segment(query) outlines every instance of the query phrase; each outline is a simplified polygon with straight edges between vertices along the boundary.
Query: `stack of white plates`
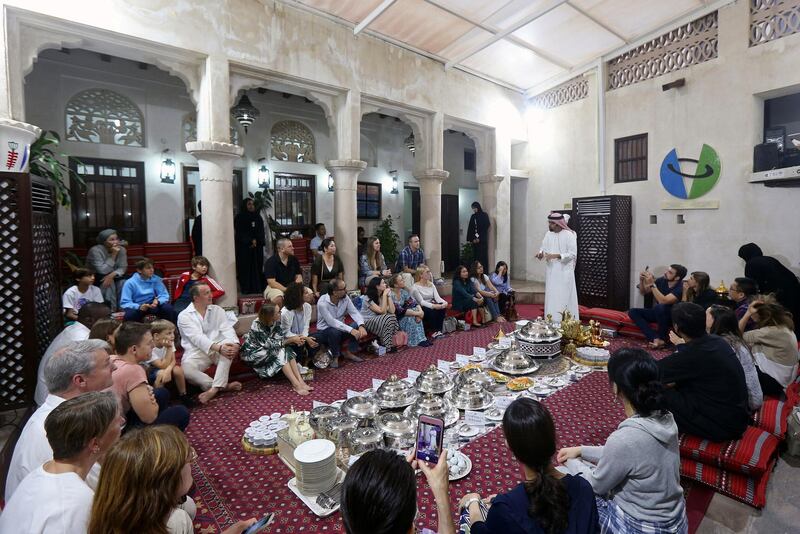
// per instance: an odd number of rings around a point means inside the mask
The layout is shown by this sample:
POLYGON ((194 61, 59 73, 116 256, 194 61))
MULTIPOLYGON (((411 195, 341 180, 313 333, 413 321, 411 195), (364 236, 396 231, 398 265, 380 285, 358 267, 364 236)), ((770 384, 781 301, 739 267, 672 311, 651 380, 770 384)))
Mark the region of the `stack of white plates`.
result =
POLYGON ((315 439, 303 443, 294 449, 294 455, 297 467, 296 474, 297 486, 301 493, 308 495, 315 495, 330 490, 336 484, 337 472, 335 457, 335 446, 333 442, 323 439, 315 439))

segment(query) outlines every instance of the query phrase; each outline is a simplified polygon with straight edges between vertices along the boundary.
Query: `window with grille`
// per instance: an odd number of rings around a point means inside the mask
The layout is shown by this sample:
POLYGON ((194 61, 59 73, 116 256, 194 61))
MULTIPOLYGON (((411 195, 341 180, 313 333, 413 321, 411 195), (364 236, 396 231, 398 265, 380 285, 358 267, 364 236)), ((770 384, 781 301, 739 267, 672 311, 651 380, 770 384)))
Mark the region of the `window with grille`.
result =
POLYGON ((476 171, 476 153, 474 150, 466 149, 464 152, 464 171, 476 171))
POLYGON ((290 233, 296 230, 306 235, 310 235, 311 230, 316 221, 315 208, 315 176, 284 173, 275 173, 274 205, 276 222, 281 226, 281 233, 290 233))
POLYGON ((381 218, 381 210, 382 188, 381 184, 371 183, 357 182, 357 217, 360 219, 372 219, 376 220, 381 218))
POLYGON ((647 180, 647 148, 648 134, 642 134, 621 138, 615 140, 615 172, 614 179, 615 183, 623 183, 647 180))

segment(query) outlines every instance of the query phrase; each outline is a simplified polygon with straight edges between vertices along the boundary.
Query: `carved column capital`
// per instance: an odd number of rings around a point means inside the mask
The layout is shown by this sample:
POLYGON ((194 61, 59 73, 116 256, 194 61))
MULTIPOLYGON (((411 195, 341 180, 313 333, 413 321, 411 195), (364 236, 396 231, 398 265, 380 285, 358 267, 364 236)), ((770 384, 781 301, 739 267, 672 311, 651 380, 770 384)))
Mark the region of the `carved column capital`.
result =
POLYGON ((449 177, 450 172, 445 170, 439 169, 425 169, 414 173, 414 178, 421 182, 427 180, 443 182, 449 177))
POLYGON ((328 160, 326 163, 326 168, 333 173, 336 171, 353 171, 362 172, 367 166, 367 162, 353 159, 344 159, 342 160, 328 160))
POLYGON ((491 174, 487 175, 476 177, 476 181, 480 184, 482 183, 486 184, 493 183, 499 183, 503 181, 504 177, 503 175, 498 175, 491 174))

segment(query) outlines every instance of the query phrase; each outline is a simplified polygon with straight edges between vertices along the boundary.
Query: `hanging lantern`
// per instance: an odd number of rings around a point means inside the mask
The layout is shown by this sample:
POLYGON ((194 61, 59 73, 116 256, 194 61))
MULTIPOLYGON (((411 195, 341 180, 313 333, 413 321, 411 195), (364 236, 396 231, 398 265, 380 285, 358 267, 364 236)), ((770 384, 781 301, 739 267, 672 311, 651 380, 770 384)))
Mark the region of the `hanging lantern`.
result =
POLYGON ((270 182, 270 172, 265 163, 265 157, 258 160, 261 164, 257 171, 257 178, 259 187, 263 189, 269 189, 271 185, 270 182))
POLYGON ((165 149, 162 153, 162 159, 160 173, 161 183, 167 183, 172 184, 175 182, 176 166, 173 160, 169 157, 170 149, 165 149))
POLYGON ((245 133, 248 133, 248 127, 252 125, 256 118, 260 115, 260 111, 253 106, 246 93, 245 92, 240 99, 237 105, 232 108, 231 111, 234 118, 244 127, 245 133))
POLYGON ((414 154, 416 149, 415 144, 415 138, 413 132, 404 140, 405 147, 406 146, 411 153, 414 154))
POLYGON ((396 170, 393 170, 389 172, 392 181, 391 194, 397 194, 399 193, 398 184, 398 175, 396 170))
POLYGON ((332 175, 333 174, 329 174, 328 179, 328 190, 329 192, 333 192, 334 190, 334 179, 332 175))

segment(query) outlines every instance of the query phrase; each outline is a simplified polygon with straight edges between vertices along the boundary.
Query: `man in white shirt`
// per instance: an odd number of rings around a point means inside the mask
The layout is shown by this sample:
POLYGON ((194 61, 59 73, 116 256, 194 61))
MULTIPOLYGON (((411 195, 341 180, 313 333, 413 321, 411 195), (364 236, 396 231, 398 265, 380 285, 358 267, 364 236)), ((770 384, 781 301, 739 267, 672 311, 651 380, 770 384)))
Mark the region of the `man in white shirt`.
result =
POLYGON ((200 283, 193 286, 190 290, 192 302, 178 317, 178 326, 184 351, 181 363, 187 381, 204 390, 197 399, 202 403, 207 403, 216 396, 219 391, 237 391, 241 389, 241 382, 227 382, 232 361, 239 353, 239 340, 223 309, 219 306, 212 304, 212 292, 208 285, 200 283), (204 373, 212 364, 216 364, 216 371, 213 379, 204 373))
POLYGON ((322 223, 317 223, 315 226, 315 233, 314 237, 310 241, 309 247, 312 253, 312 260, 316 258, 317 256, 322 254, 320 247, 324 238, 326 237, 326 226, 322 223))
POLYGON ((317 331, 311 336, 318 341, 328 346, 332 358, 330 368, 338 368, 340 352, 344 358, 354 362, 364 361, 352 352, 358 350, 357 340, 367 335, 363 318, 346 293, 346 286, 343 280, 336 278, 329 283, 327 294, 321 296, 317 304, 317 331), (349 338, 348 350, 341 351, 341 343, 349 338), (348 314, 355 323, 350 325, 344 322, 348 314))
POLYGON ((47 364, 54 354, 69 344, 78 341, 83 341, 89 338, 91 328, 97 320, 109 317, 111 312, 109 307, 102 303, 91 302, 83 305, 79 311, 77 321, 64 329, 50 344, 40 362, 37 375, 37 384, 34 397, 36 404, 40 406, 44 403, 49 392, 45 381, 44 371, 47 364))
POLYGON ((553 320, 560 322, 564 311, 568 309, 574 318, 578 319, 578 302, 575 278, 575 269, 577 254, 577 242, 575 232, 568 227, 568 215, 552 212, 548 216, 548 225, 549 229, 544 238, 540 249, 535 258, 546 261, 546 274, 545 313, 552 316, 553 320))
MULTIPOLYGON (((50 392, 42 405, 35 411, 26 424, 15 447, 8 473, 5 489, 5 499, 7 503, 25 476, 52 459, 52 450, 46 436, 44 422, 51 411, 66 400, 76 397, 86 392, 103 390, 112 386, 111 374, 113 367, 110 358, 111 347, 104 340, 86 340, 72 343, 57 353, 49 361, 45 369, 45 379, 50 392)), ((88 483, 96 485, 96 472, 94 477, 90 476, 88 483)))

